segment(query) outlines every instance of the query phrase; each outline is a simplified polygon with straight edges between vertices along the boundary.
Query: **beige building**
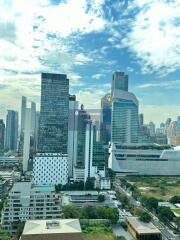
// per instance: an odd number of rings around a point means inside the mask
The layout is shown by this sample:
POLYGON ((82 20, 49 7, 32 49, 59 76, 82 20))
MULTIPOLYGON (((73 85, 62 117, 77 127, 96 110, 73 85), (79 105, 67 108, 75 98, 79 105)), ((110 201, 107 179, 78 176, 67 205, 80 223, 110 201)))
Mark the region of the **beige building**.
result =
POLYGON ((161 240, 162 238, 161 233, 158 228, 154 226, 151 222, 149 223, 145 223, 141 221, 136 217, 127 217, 126 220, 126 222, 128 226, 128 230, 134 239, 139 240, 161 240))
POLYGON ((60 219, 62 220, 57 219, 57 220, 27 220, 21 237, 20 240, 61 240, 82 240, 82 233, 79 221, 78 219, 60 219))

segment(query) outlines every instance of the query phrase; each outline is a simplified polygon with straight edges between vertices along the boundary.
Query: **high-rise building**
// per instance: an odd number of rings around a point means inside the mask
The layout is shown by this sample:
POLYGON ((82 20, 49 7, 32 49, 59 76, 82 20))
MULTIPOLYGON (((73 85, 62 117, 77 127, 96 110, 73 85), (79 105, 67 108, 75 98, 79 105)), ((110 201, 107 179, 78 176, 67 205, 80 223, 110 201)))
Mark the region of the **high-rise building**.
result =
POLYGON ((126 74, 123 72, 115 72, 112 77, 112 82, 111 95, 113 95, 114 90, 119 90, 128 91, 128 75, 124 75, 126 74))
POLYGON ((31 132, 34 137, 36 125, 36 103, 35 102, 31 102, 31 132))
POLYGON ((23 134, 25 121, 25 115, 27 104, 27 98, 24 96, 22 96, 21 109, 21 134, 23 134))
POLYGON ((24 141, 23 148, 23 172, 29 171, 28 170, 28 164, 30 152, 30 143, 31 127, 31 110, 32 109, 28 108, 26 110, 25 117, 24 132, 23 136, 24 134, 24 139, 23 143, 24 141))
POLYGON ((103 142, 107 146, 111 139, 111 103, 112 105, 111 98, 111 94, 106 94, 101 100, 101 127, 100 138, 101 142, 103 142))
POLYGON ((8 150, 16 151, 17 149, 18 133, 18 112, 12 110, 8 110, 8 113, 6 119, 6 127, 5 144, 5 148, 8 150))
POLYGON ((155 136, 156 131, 156 127, 154 123, 151 121, 150 123, 149 121, 148 127, 150 132, 150 136, 155 136))
POLYGON ((177 119, 177 132, 180 133, 180 116, 178 116, 177 119))
POLYGON ((75 167, 83 169, 85 166, 85 150, 86 132, 86 127, 87 123, 90 119, 90 115, 84 110, 84 106, 82 105, 81 104, 81 108, 78 112, 78 116, 77 133, 77 154, 76 158, 75 167))
POLYGON ((35 134, 34 138, 35 144, 35 149, 37 152, 38 138, 39 126, 40 112, 38 111, 36 111, 36 119, 35 134))
POLYGON ((139 116, 138 112, 139 104, 137 99, 133 93, 128 92, 128 76, 123 73, 116 73, 113 75, 112 86, 112 115, 111 120, 112 118, 111 125, 111 142, 114 143, 122 144, 129 143, 136 143, 138 142, 139 134, 139 116))
POLYGON ((76 159, 73 176, 76 181, 81 180, 86 181, 88 177, 89 178, 94 177, 98 174, 99 174, 103 177, 105 177, 105 153, 103 147, 103 145, 98 141, 97 140, 96 127, 93 123, 91 119, 89 114, 85 111, 83 106, 82 104, 81 109, 78 113, 78 117, 77 146, 77 150, 76 159))
POLYGON ((4 149, 4 143, 5 129, 5 125, 3 120, 1 118, 0 121, 0 151, 1 153, 4 149))
POLYGON ((144 116, 141 112, 139 115, 139 123, 140 127, 144 125, 144 116))
POLYGON ((41 104, 39 124, 38 137, 38 153, 34 159, 33 168, 33 181, 36 185, 40 185, 44 184, 49 185, 59 184, 63 184, 67 183, 68 179, 68 128, 69 106, 69 81, 66 75, 62 74, 58 74, 42 73, 41 78, 41 104))
POLYGON ((42 153, 58 153, 67 154, 68 132, 68 122, 69 100, 69 80, 65 74, 60 74, 42 73, 41 78, 41 98, 40 121, 39 128, 38 147, 38 151, 42 153))
POLYGON ((75 165, 77 150, 76 152, 77 146, 77 128, 78 110, 78 103, 76 100, 76 96, 74 95, 70 95, 69 98, 69 111, 68 128, 68 150, 69 168, 69 176, 72 177, 73 177, 73 169, 74 163, 75 165))

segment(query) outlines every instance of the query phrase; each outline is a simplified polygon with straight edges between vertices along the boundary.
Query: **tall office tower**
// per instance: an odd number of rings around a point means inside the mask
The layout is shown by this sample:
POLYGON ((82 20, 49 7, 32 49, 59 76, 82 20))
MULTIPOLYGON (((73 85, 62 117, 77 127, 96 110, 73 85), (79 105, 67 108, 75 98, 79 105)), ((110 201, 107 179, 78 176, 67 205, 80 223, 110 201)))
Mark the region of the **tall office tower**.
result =
POLYGON ((84 106, 82 105, 81 104, 81 108, 78 112, 78 116, 77 133, 77 149, 76 164, 75 162, 76 167, 80 168, 84 168, 84 164, 85 148, 86 130, 86 127, 87 123, 90 119, 90 115, 84 110, 84 106))
POLYGON ((39 126, 40 112, 38 111, 36 111, 36 122, 35 131, 35 135, 34 140, 35 138, 35 151, 37 151, 38 139, 39 126))
POLYGON ((1 153, 4 149, 4 143, 5 129, 5 125, 3 120, 1 118, 0 121, 0 151, 1 153))
POLYGON ((42 73, 41 78, 41 106, 39 123, 38 144, 38 153, 35 158, 33 166, 33 182, 36 184, 48 184, 52 185, 57 184, 65 184, 68 179, 68 125, 69 103, 69 80, 66 75, 62 74, 58 74, 42 73))
POLYGON ((67 154, 68 130, 68 121, 69 99, 69 80, 66 75, 62 74, 58 74, 42 73, 41 98, 40 122, 39 128, 38 151, 44 153, 58 153, 67 154))
POLYGON ((34 137, 36 125, 36 103, 35 102, 31 102, 31 132, 34 137))
POLYGON ((82 104, 80 110, 78 110, 77 123, 77 136, 76 151, 74 167, 73 174, 75 180, 84 180, 85 159, 85 151, 86 133, 86 127, 87 123, 90 119, 90 115, 84 110, 84 106, 82 104))
POLYGON ((16 151, 17 149, 18 132, 18 112, 12 110, 8 110, 8 113, 6 119, 6 127, 5 144, 5 148, 9 150, 16 151))
POLYGON ((139 125, 142 126, 144 125, 144 116, 141 112, 139 115, 139 125))
POLYGON ((77 129, 78 107, 78 103, 76 100, 76 96, 74 95, 70 95, 69 98, 69 111, 68 128, 68 150, 69 168, 69 177, 73 177, 73 167, 75 163, 76 159, 77 139, 77 129))
POLYGON ((124 75, 126 74, 123 72, 115 72, 112 77, 112 82, 111 95, 113 95, 114 90, 119 90, 128 91, 128 75, 124 75))
POLYGON ((111 139, 111 107, 112 103, 111 98, 111 94, 106 94, 101 100, 101 125, 100 138, 101 142, 105 144, 107 146, 111 139))
POLYGON ((23 172, 29 171, 28 170, 28 164, 30 152, 30 144, 31 128, 31 110, 32 109, 28 108, 26 110, 25 116, 24 133, 24 139, 23 143, 24 141, 23 148, 23 172))
MULTIPOLYGON (((102 153, 100 148, 100 142, 97 142, 95 125, 93 124, 89 114, 85 111, 83 105, 81 105, 81 109, 78 112, 78 118, 77 139, 77 151, 75 165, 73 174, 74 178, 76 181, 81 180, 86 181, 88 177, 95 177, 98 172, 100 173, 103 178, 105 175, 105 171, 103 166, 105 166, 105 161, 103 161, 102 157, 102 153)), ((104 145, 101 145, 102 149, 104 145)))
POLYGON ((150 136, 155 136, 156 131, 156 127, 154 123, 151 121, 150 123, 149 121, 148 128, 149 128, 150 136))
POLYGON ((98 173, 101 177, 105 177, 105 161, 103 162, 101 161, 105 159, 101 158, 103 157, 102 154, 103 154, 100 148, 100 143, 96 141, 96 126, 91 122, 93 121, 89 120, 86 125, 86 132, 85 151, 85 170, 84 181, 86 181, 88 177, 89 178, 94 178, 98 173))
POLYGON ((24 96, 22 96, 21 111, 21 134, 23 134, 25 121, 25 115, 27 104, 27 98, 24 96))
POLYGON ((177 132, 180 133, 180 116, 178 116, 177 119, 177 132))
POLYGON ((117 73, 117 72, 113 74, 112 87, 112 113, 111 120, 112 118, 111 125, 111 142, 114 143, 122 144, 129 143, 136 143, 138 142, 139 134, 139 116, 138 111, 139 105, 138 101, 136 97, 133 93, 128 92, 128 76, 123 73, 117 73))

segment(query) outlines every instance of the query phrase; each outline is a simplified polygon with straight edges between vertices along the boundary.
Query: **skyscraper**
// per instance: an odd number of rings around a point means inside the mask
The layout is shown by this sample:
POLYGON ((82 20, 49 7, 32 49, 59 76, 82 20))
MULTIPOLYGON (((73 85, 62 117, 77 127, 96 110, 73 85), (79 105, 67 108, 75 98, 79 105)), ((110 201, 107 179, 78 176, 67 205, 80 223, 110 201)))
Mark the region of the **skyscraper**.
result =
POLYGON ((3 120, 1 118, 0 121, 0 151, 1 153, 4 149, 4 141, 5 129, 5 125, 3 120))
POLYGON ((133 93, 128 92, 128 76, 123 73, 119 72, 120 73, 116 72, 113 76, 112 83, 112 105, 111 138, 111 142, 114 143, 122 144, 127 143, 136 143, 138 142, 139 132, 139 119, 138 110, 139 104, 137 99, 133 93))
POLYGON ((117 71, 113 74, 112 79, 112 85, 111 92, 112 96, 115 89, 118 90, 128 91, 128 75, 124 75, 126 74, 123 72, 117 72, 117 71))
POLYGON ((37 153, 33 163, 33 183, 37 185, 42 185, 44 184, 49 185, 62 184, 66 184, 68 180, 68 126, 69 104, 69 81, 66 75, 60 74, 42 73, 41 78, 41 104, 39 124, 38 139, 38 153, 37 153))
POLYGON ((36 103, 35 102, 31 102, 31 132, 34 136, 35 133, 36 123, 36 103))
POLYGON ((106 145, 108 144, 111 139, 111 105, 112 103, 111 98, 111 94, 106 94, 101 100, 101 127, 100 138, 101 142, 102 142, 106 145))
POLYGON ((87 123, 90 119, 90 115, 84 110, 84 106, 82 105, 81 104, 81 108, 78 112, 78 116, 77 133, 77 153, 75 165, 78 168, 83 169, 85 166, 85 151, 86 133, 86 127, 87 123))
POLYGON ((27 98, 24 96, 22 96, 21 109, 21 134, 23 134, 25 121, 25 116, 27 104, 27 98))
POLYGON ((154 123, 151 121, 150 123, 149 121, 148 127, 150 132, 150 136, 155 136, 156 131, 156 127, 154 123))
POLYGON ((24 136, 23 153, 23 172, 29 171, 28 170, 28 163, 30 151, 30 142, 31 126, 31 110, 30 108, 26 108, 25 118, 24 131, 24 136))
POLYGON ((42 83, 41 88, 41 98, 40 121, 39 128, 38 147, 38 151, 44 153, 58 153, 67 154, 68 132, 68 122, 69 100, 69 81, 66 75, 60 74, 42 73, 41 80, 42 83))
POLYGON ((5 144, 5 148, 9 150, 16 151, 17 149, 18 132, 18 112, 12 110, 8 110, 8 113, 6 119, 6 129, 5 144))
POLYGON ((69 98, 69 111, 68 128, 68 149, 69 167, 69 176, 72 177, 73 175, 73 167, 75 163, 77 151, 76 152, 77 146, 77 127, 78 109, 78 103, 76 100, 76 96, 74 95, 70 95, 69 98))
POLYGON ((144 116, 141 112, 139 115, 139 122, 141 128, 144 124, 144 116))

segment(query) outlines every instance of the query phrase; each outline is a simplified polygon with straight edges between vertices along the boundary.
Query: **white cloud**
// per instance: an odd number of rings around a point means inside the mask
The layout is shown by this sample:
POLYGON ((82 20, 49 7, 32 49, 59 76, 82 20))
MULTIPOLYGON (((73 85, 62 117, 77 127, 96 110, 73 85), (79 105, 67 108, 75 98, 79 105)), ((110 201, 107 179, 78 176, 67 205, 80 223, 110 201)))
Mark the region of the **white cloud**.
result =
POLYGON ((147 83, 136 86, 139 88, 144 88, 142 89, 149 88, 158 88, 156 87, 165 88, 169 88, 167 89, 174 88, 179 88, 180 86, 180 80, 176 80, 172 81, 161 82, 151 83, 147 83))
POLYGON ((149 0, 145 1, 141 0, 136 0, 133 6, 139 9, 139 11, 135 18, 130 30, 122 41, 121 47, 128 47, 131 52, 133 52, 140 61, 142 66, 142 71, 145 73, 155 71, 166 74, 174 71, 180 67, 180 56, 179 58, 180 41, 179 37, 180 27, 179 23, 180 19, 180 1, 161 1, 149 0))
POLYGON ((106 75, 99 73, 96 74, 92 75, 92 78, 98 80, 106 75))

